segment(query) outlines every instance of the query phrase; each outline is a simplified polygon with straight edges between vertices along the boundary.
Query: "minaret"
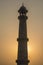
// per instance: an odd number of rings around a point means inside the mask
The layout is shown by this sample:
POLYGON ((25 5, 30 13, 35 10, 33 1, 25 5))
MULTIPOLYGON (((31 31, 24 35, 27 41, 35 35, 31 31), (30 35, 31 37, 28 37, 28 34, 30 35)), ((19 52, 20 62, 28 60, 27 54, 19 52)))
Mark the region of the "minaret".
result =
POLYGON ((27 44, 28 39, 27 36, 27 28, 26 21, 28 18, 26 15, 26 14, 28 11, 24 5, 22 5, 18 11, 19 13, 18 20, 19 18, 19 34, 17 39, 18 43, 18 56, 16 61, 17 63, 17 65, 28 65, 29 62, 28 57, 27 44))

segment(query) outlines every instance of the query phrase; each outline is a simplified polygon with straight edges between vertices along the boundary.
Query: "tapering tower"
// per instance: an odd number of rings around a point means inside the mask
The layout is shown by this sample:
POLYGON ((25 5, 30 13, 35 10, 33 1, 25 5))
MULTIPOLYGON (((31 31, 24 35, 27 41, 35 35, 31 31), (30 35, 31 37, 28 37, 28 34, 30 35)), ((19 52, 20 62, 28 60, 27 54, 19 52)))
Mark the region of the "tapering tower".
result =
POLYGON ((28 58, 27 45, 28 38, 27 37, 27 28, 26 21, 28 18, 26 15, 26 14, 28 11, 24 5, 22 5, 18 11, 19 13, 18 20, 19 18, 19 34, 17 39, 18 43, 18 56, 16 61, 17 63, 17 65, 28 65, 29 61, 28 58))

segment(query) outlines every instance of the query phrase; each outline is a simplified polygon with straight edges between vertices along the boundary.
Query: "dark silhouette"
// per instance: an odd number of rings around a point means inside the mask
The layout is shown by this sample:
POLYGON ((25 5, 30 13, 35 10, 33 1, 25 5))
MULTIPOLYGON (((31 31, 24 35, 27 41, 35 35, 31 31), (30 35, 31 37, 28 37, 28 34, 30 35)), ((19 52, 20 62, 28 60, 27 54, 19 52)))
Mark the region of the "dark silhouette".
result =
POLYGON ((28 18, 26 15, 26 14, 28 11, 26 8, 26 6, 25 8, 23 4, 18 11, 19 13, 18 20, 19 18, 19 38, 17 38, 18 44, 18 56, 16 61, 17 63, 17 65, 28 65, 29 62, 28 58, 27 45, 28 38, 27 37, 27 30, 26 21, 28 18))

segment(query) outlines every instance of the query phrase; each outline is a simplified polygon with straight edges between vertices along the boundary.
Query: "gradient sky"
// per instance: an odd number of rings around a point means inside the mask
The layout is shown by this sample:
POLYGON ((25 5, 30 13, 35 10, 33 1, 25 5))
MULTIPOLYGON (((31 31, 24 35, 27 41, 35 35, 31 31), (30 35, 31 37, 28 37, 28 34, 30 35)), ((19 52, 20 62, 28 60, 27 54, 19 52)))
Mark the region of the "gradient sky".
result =
POLYGON ((30 64, 28 65, 43 65, 43 0, 0 0, 0 65, 16 65, 15 59, 16 61, 17 57, 17 52, 18 48, 17 45, 18 47, 18 42, 16 40, 18 36, 19 21, 18 20, 18 10, 22 4, 23 2, 24 4, 28 10, 28 15, 27 13, 28 18, 27 23, 27 34, 29 39, 28 46, 28 57, 30 60, 30 64))

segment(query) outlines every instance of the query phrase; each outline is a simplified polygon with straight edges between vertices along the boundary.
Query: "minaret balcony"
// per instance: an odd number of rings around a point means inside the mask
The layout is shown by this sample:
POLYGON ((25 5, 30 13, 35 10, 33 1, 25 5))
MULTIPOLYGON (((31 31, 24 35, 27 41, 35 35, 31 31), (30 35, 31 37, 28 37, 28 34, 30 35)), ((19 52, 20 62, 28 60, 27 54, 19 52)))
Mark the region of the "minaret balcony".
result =
POLYGON ((22 20, 27 20, 29 18, 25 15, 21 15, 17 17, 19 18, 17 19, 21 20, 24 19, 22 20))

